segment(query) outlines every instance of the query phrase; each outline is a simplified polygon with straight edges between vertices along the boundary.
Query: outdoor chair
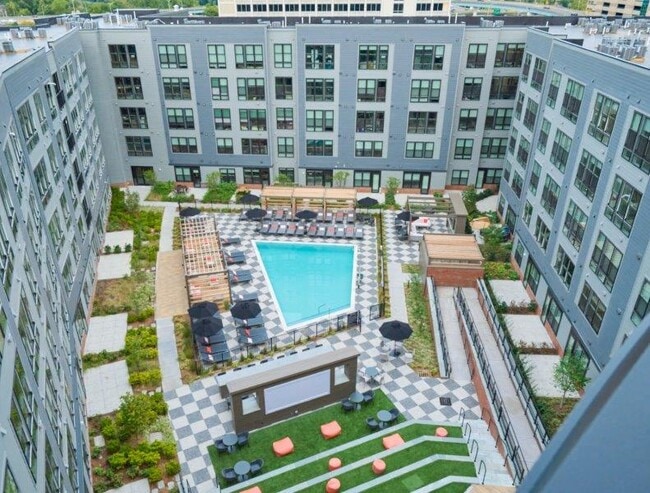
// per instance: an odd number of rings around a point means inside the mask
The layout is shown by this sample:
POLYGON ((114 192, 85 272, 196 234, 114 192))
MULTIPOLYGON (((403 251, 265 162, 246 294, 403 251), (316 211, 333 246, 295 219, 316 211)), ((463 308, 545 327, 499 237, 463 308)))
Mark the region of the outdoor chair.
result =
POLYGON ((231 253, 226 253, 224 254, 226 261, 227 265, 241 264, 246 262, 245 256, 243 252, 233 252, 231 253))
POLYGON ((366 423, 372 432, 378 431, 380 428, 379 422, 373 417, 369 417, 366 419, 366 423))
POLYGON ((347 213, 346 218, 347 222, 349 222, 354 223, 356 220, 356 216, 354 212, 353 211, 347 213))
POLYGON ((226 342, 225 336, 223 331, 219 331, 214 335, 209 337, 201 336, 195 336, 195 340, 197 345, 201 345, 206 346, 222 343, 226 342))
POLYGON ((248 329, 239 329, 239 337, 238 339, 240 344, 256 345, 265 344, 268 340, 268 335, 265 328, 262 326, 252 328, 248 329))
POLYGON ((271 225, 270 223, 266 223, 262 225, 259 232, 262 234, 268 234, 271 225))
POLYGON ((325 216, 325 222, 332 222, 334 216, 332 212, 327 212, 325 216))
POLYGON ((336 227, 334 226, 328 226, 326 229, 326 235, 325 233, 326 238, 333 238, 335 237, 336 227))
POLYGON ((270 227, 268 233, 273 235, 277 234, 280 226, 279 223, 273 222, 270 227))
POLYGON ((355 410, 355 405, 349 399, 345 399, 341 401, 341 406, 343 410, 343 411, 348 412, 355 410))
POLYGON ((392 416, 392 422, 396 421, 400 414, 398 410, 395 408, 393 408, 389 410, 389 412, 392 416))
POLYGON ((241 270, 233 272, 231 270, 229 273, 230 282, 235 284, 239 283, 250 282, 252 279, 252 275, 250 271, 243 271, 241 270))
POLYGON ((252 292, 254 293, 242 293, 235 295, 233 295, 233 301, 234 303, 238 302, 247 301, 258 301, 258 296, 257 292, 252 292))
POLYGON ((223 468, 221 472, 222 477, 226 480, 227 483, 233 483, 237 482, 237 474, 235 473, 233 468, 223 468))
POLYGON ((222 238, 221 241, 222 246, 225 246, 238 245, 242 242, 240 237, 232 237, 230 238, 222 238))
POLYGON ((374 398, 374 390, 369 390, 363 393, 364 399, 364 403, 368 404, 367 403, 371 402, 374 398))
POLYGON ((344 212, 342 211, 337 211, 335 215, 335 222, 338 223, 343 223, 345 216, 344 212))
POLYGON ((297 232, 298 227, 297 226, 295 223, 289 223, 287 226, 286 235, 290 236, 294 236, 297 232))
POLYGON ((281 223, 278 228, 277 234, 280 235, 285 235, 288 227, 286 223, 281 223))
POLYGON ((261 314, 249 319, 240 319, 233 317, 235 323, 238 328, 245 327, 249 327, 264 326, 264 319, 261 314))
POLYGON ((345 231, 343 226, 339 226, 336 228, 335 237, 336 238, 341 238, 341 239, 345 237, 345 231))
POLYGON ((354 231, 355 240, 356 239, 362 239, 364 238, 364 234, 363 229, 362 227, 356 227, 354 231))
POLYGON ((254 476, 259 473, 260 473, 264 465, 264 460, 260 458, 255 460, 250 463, 251 467, 251 471, 250 472, 252 476, 254 476))
POLYGON ((305 225, 301 224, 300 223, 297 227, 296 232, 295 231, 296 236, 302 236, 306 234, 306 229, 305 225))
POLYGON ((325 237, 326 233, 326 227, 324 226, 318 226, 318 229, 316 235, 318 237, 325 237))
POLYGON ((348 239, 354 239, 355 230, 354 226, 346 226, 345 229, 345 238, 348 239))
POLYGON ((228 452, 228 448, 223 442, 221 439, 217 439, 216 441, 215 439, 215 446, 219 454, 228 452))
POLYGON ((316 236, 316 235, 318 231, 318 226, 314 223, 312 223, 309 227, 307 233, 308 236, 312 237, 316 236))
POLYGON ((248 446, 249 444, 249 433, 247 432, 237 433, 238 441, 237 443, 238 447, 248 446))

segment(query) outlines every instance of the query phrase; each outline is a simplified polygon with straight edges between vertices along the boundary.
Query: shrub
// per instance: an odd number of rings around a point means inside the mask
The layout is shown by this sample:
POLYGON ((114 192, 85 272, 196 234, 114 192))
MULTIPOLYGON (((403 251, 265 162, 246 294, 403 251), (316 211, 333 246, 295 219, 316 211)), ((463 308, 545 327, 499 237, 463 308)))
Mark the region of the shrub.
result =
POLYGON ((127 464, 127 458, 125 454, 121 452, 112 454, 108 459, 108 462, 111 467, 117 469, 123 469, 127 464))
POLYGON ((121 404, 116 414, 115 420, 118 430, 118 436, 121 440, 125 441, 133 436, 140 436, 146 428, 156 421, 157 413, 156 401, 146 394, 128 394, 121 397, 121 404))
POLYGON ((152 193, 165 197, 169 195, 173 191, 175 187, 173 181, 162 182, 157 180, 152 187, 152 193))
POLYGON ((228 203, 237 190, 237 184, 228 182, 221 182, 214 188, 209 190, 205 195, 203 201, 205 203, 228 203))
POLYGON ((105 439, 109 440, 117 437, 117 429, 114 420, 110 418, 106 417, 101 419, 100 424, 100 430, 105 439))
POLYGON ((169 476, 174 476, 180 473, 181 468, 179 463, 176 459, 172 461, 168 462, 165 467, 166 475, 169 476))
POLYGON ((153 410, 159 415, 165 415, 167 412, 167 405, 164 400, 162 392, 157 392, 150 396, 150 400, 153 410))
POLYGON ((159 369, 153 369, 149 370, 141 371, 133 373, 129 376, 129 383, 133 386, 139 386, 143 385, 148 386, 156 386, 160 385, 161 381, 161 373, 159 369))
POLYGON ((99 447, 93 447, 91 453, 91 457, 94 459, 96 459, 100 457, 101 455, 102 449, 99 447))
POLYGON ((104 250, 104 254, 110 254, 112 253, 112 249, 110 245, 105 245, 104 250))
POLYGON ((217 171, 214 172, 210 173, 206 176, 206 182, 208 190, 216 190, 220 184, 220 180, 221 174, 217 171))
POLYGON ((106 445, 107 452, 110 454, 113 454, 119 451, 121 447, 121 441, 118 439, 110 439, 112 440, 107 440, 106 445))
POLYGON ((130 244, 126 244, 125 247, 124 251, 127 253, 131 252, 132 250, 132 245, 130 244))
POLYGON ((139 210, 140 202, 140 198, 137 192, 132 192, 126 191, 124 197, 124 207, 125 211, 131 214, 135 214, 139 210))
POLYGON ((117 254, 122 253, 122 249, 120 245, 116 245, 113 250, 113 253, 117 254))
POLYGON ((176 446, 175 442, 161 441, 158 440, 151 443, 151 448, 159 453, 163 458, 167 459, 171 459, 176 457, 176 446))
POLYGON ((161 480, 162 480, 163 475, 161 471, 158 467, 150 467, 145 471, 145 475, 151 483, 155 483, 161 480))

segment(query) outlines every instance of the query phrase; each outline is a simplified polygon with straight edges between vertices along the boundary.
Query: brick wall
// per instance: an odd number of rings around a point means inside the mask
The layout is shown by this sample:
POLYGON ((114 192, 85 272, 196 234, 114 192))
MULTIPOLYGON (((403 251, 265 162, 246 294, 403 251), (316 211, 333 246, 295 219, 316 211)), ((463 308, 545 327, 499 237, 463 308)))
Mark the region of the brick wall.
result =
POLYGON ((456 287, 475 287, 478 278, 483 278, 484 274, 483 268, 470 268, 429 266, 427 269, 427 276, 433 277, 437 286, 456 287))

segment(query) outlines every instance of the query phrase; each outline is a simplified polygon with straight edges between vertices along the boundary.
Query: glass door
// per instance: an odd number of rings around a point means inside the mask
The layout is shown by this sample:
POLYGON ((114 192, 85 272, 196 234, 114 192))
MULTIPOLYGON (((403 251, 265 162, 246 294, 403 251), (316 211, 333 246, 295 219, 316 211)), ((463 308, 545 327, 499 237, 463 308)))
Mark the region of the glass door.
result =
POLYGON ((378 193, 380 190, 381 172, 372 172, 371 189, 372 193, 378 193))
POLYGON ((427 173, 422 173, 420 177, 420 193, 423 194, 428 194, 430 183, 430 175, 427 173))

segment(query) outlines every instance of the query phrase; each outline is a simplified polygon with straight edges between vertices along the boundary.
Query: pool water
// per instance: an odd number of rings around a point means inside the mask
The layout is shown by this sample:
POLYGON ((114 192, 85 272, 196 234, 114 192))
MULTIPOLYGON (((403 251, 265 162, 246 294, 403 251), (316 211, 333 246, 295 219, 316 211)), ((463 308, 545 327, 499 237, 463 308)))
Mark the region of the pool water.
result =
POLYGON ((281 242, 264 242, 258 241, 254 243, 260 258, 262 267, 271 290, 271 294, 279 310, 281 318, 287 328, 296 325, 308 323, 349 309, 353 304, 354 289, 353 284, 355 265, 355 249, 354 245, 310 244, 281 242))

